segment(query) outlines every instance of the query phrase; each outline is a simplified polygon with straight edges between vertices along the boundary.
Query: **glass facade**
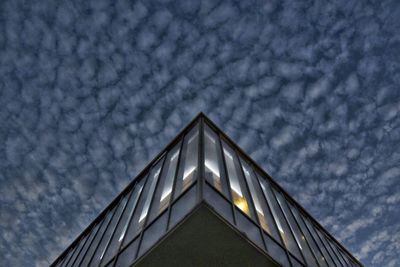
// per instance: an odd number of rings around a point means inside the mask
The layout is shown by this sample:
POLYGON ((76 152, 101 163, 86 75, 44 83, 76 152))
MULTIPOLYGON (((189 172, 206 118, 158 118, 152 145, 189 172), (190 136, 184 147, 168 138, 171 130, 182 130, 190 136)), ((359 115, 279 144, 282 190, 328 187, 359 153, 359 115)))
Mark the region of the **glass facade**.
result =
POLYGON ((51 266, 131 266, 183 219, 188 216, 200 205, 205 205, 216 213, 248 240, 271 257, 282 266, 308 266, 333 267, 363 266, 360 262, 356 259, 324 229, 298 204, 206 117, 201 114, 182 131, 128 186, 70 246, 51 266))

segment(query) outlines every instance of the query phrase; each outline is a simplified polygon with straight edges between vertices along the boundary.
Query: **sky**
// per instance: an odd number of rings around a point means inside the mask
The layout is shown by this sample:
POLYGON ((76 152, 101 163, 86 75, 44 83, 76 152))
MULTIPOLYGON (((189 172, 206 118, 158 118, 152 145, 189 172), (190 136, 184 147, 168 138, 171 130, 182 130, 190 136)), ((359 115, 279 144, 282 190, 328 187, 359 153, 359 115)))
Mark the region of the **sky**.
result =
POLYGON ((109 0, 77 1, 39 1, 1 0, 0 8, 0 266, 48 266, 100 212, 198 112, 203 111, 279 183, 329 231, 367 266, 399 266, 400 232, 400 1, 312 0, 303 1, 275 0, 218 1, 214 0, 146 1, 109 0))

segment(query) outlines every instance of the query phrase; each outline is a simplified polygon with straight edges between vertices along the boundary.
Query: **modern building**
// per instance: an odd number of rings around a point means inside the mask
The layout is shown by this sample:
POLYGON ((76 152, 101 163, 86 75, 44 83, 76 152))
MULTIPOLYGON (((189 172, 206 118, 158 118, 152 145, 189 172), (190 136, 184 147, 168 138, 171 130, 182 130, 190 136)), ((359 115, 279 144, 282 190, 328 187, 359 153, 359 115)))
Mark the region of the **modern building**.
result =
POLYGON ((52 266, 208 266, 287 266, 354 267, 363 265, 310 215, 262 169, 211 121, 201 113, 158 155, 147 166, 101 213, 54 262, 52 266))

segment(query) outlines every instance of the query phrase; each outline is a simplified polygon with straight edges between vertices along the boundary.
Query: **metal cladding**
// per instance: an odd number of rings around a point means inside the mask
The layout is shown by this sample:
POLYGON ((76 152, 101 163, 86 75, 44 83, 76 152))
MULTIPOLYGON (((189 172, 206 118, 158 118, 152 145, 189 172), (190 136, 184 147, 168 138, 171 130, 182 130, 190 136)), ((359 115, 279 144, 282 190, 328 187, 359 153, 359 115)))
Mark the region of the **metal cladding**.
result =
POLYGON ((346 267, 363 266, 360 262, 354 257, 323 228, 264 171, 205 116, 201 112, 114 200, 56 260, 51 266, 130 266, 144 255, 181 221, 187 216, 201 203, 205 203, 215 211, 225 221, 239 231, 255 246, 262 250, 283 266, 297 266, 346 267))

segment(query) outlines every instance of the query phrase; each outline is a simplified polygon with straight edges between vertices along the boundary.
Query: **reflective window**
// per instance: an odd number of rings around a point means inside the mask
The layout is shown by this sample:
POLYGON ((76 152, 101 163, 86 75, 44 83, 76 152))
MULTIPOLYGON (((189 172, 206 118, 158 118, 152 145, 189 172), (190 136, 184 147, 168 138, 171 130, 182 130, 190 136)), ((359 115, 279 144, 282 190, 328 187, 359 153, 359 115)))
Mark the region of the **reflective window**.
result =
POLYGON ((184 141, 183 150, 180 165, 180 169, 176 181, 174 199, 175 199, 184 191, 195 181, 196 181, 198 169, 198 158, 199 130, 199 126, 197 125, 185 136, 184 141))
POLYGON ((255 220, 254 212, 248 202, 249 198, 248 193, 245 187, 244 180, 240 175, 239 171, 240 171, 235 153, 224 141, 223 144, 223 151, 226 165, 227 169, 227 175, 230 183, 232 198, 235 205, 237 207, 246 214, 255 220))
POLYGON ((316 231, 326 248, 329 253, 331 256, 331 257, 337 266, 342 266, 336 255, 330 245, 326 239, 324 234, 318 229, 316 229, 316 231))
POLYGON ((340 252, 335 243, 335 241, 331 240, 328 239, 328 240, 331 244, 331 245, 343 266, 348 266, 348 265, 343 256, 340 252))
POLYGON ((180 142, 170 151, 169 151, 165 162, 158 186, 157 187, 152 205, 149 219, 149 223, 158 215, 162 213, 168 206, 170 202, 171 197, 173 188, 173 184, 176 172, 179 157, 181 142, 180 142))
POLYGON ((229 198, 229 193, 225 178, 222 174, 221 170, 223 169, 220 148, 219 139, 216 133, 212 130, 205 124, 204 127, 204 165, 205 177, 207 181, 211 184, 219 191, 229 198))
POLYGON ((66 257, 62 265, 64 267, 65 267, 71 258, 74 253, 76 249, 76 246, 74 246, 74 247, 70 249, 70 250, 66 256, 66 257))
POLYGON ((114 210, 114 214, 101 240, 99 245, 91 262, 91 264, 96 266, 101 262, 110 239, 117 223, 118 222, 123 210, 125 207, 127 200, 127 196, 124 196, 119 202, 117 206, 112 210, 114 210))
POLYGON ((275 238, 279 240, 279 236, 276 228, 272 220, 272 216, 267 206, 263 196, 257 179, 251 167, 242 159, 240 159, 242 166, 244 175, 246 179, 255 208, 257 216, 258 216, 260 223, 263 229, 275 238))
POLYGON ((94 253, 100 242, 103 236, 103 234, 108 225, 110 220, 112 216, 112 212, 110 210, 100 223, 101 225, 99 229, 96 234, 96 235, 85 256, 81 264, 81 266, 89 266, 89 263, 92 258, 94 253))
POLYGON ((288 202, 290 208, 302 231, 305 237, 305 238, 310 246, 312 251, 313 251, 317 258, 318 262, 321 267, 327 267, 327 264, 325 259, 318 248, 313 238, 309 232, 296 208, 288 202))
POLYGON ((278 202, 283 211, 284 215, 287 220, 292 231, 296 241, 302 253, 307 264, 308 265, 312 266, 317 265, 315 258, 312 253, 306 241, 305 237, 302 232, 299 228, 297 223, 287 205, 287 201, 286 200, 282 195, 282 194, 274 190, 275 194, 277 197, 278 202))
POLYGON ((294 254, 299 260, 302 259, 299 249, 294 239, 287 223, 281 211, 268 182, 264 179, 260 179, 262 189, 273 214, 279 231, 284 243, 288 250, 294 254))
POLYGON ((323 244, 320 239, 314 228, 314 227, 308 219, 303 216, 302 217, 315 241, 318 245, 318 247, 321 251, 329 266, 335 266, 335 264, 333 262, 331 257, 323 244))
POLYGON ((82 248, 86 242, 86 241, 88 237, 88 235, 84 236, 86 237, 81 238, 81 241, 80 239, 78 246, 77 244, 77 249, 75 251, 73 255, 66 266, 73 266, 78 256, 81 251, 82 248))
POLYGON ((90 235, 88 239, 78 256, 76 260, 75 261, 75 265, 79 265, 85 255, 95 236, 99 227, 99 223, 92 228, 90 235))
POLYGON ((145 179, 141 179, 138 183, 133 190, 131 195, 129 198, 128 202, 114 233, 102 261, 102 264, 106 264, 117 252, 123 239, 130 220, 132 216, 144 184, 145 179))
POLYGON ((161 158, 152 168, 149 175, 146 179, 145 184, 140 197, 132 219, 129 224, 125 237, 123 241, 123 245, 126 245, 130 241, 140 232, 144 225, 145 219, 147 216, 151 200, 152 199, 157 182, 160 175, 161 169, 164 159, 165 158, 161 158))

